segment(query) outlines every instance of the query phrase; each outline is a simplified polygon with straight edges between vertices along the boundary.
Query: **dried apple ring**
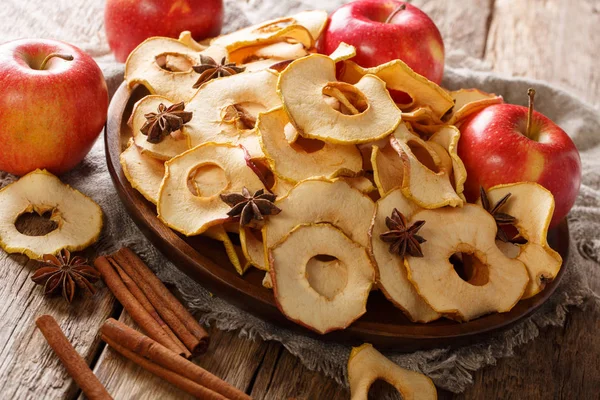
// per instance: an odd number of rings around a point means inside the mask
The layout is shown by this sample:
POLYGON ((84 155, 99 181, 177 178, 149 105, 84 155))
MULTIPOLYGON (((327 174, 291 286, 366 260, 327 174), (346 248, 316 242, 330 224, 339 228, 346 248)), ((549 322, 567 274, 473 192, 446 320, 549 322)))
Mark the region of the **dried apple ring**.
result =
POLYGON ((367 400, 369 389, 376 380, 382 379, 395 387, 400 393, 403 400, 433 400, 437 399, 437 391, 431 379, 422 374, 402 368, 384 356, 374 348, 371 344, 366 343, 360 346, 352 348, 348 361, 348 378, 351 394, 351 400, 367 400))
POLYGON ((518 230, 520 236, 528 241, 524 244, 517 245, 518 253, 515 258, 525 264, 529 275, 529 283, 522 298, 532 297, 544 289, 546 283, 554 279, 560 270, 562 263, 562 257, 548 245, 547 238, 548 229, 554 210, 554 197, 549 191, 537 183, 528 182, 495 186, 489 189, 487 193, 490 202, 497 202, 509 193, 512 195, 503 207, 501 211, 516 218, 515 226, 518 230))
POLYGON ((395 208, 408 219, 415 213, 421 210, 417 205, 405 198, 400 189, 396 188, 377 201, 371 228, 369 232, 370 240, 369 248, 376 262, 378 274, 378 286, 389 300, 400 309, 414 322, 429 322, 439 318, 440 314, 433 310, 419 295, 410 281, 404 263, 404 258, 389 252, 389 244, 380 239, 380 235, 389 230, 386 224, 386 218, 390 216, 395 208))
POLYGON ((277 306, 287 318, 322 334, 335 330, 345 328, 366 312, 366 302, 373 283, 375 274, 365 247, 351 240, 339 229, 328 223, 302 224, 297 226, 283 237, 280 241, 269 249, 269 266, 277 306), (335 292, 331 298, 318 292, 310 283, 307 274, 307 266, 312 258, 319 255, 326 255, 336 258, 345 268, 345 284, 338 285, 343 287, 335 292))
POLYGON ((301 146, 302 139, 290 144, 285 137, 285 127, 290 122, 283 108, 279 108, 260 115, 257 124, 257 128, 260 134, 262 149, 269 163, 271 169, 278 177, 294 182, 314 177, 333 178, 340 175, 355 175, 362 170, 362 158, 358 149, 354 146, 332 144, 309 139, 311 145, 317 145, 316 150, 301 146))
POLYGON ((302 136, 340 144, 352 144, 370 142, 386 136, 397 127, 401 119, 401 112, 396 106, 385 87, 385 83, 375 76, 367 74, 354 85, 337 82, 335 62, 329 57, 317 53, 291 63, 280 75, 277 87, 291 122, 302 136), (328 104, 324 97, 327 87, 343 91, 356 97, 358 103, 364 105, 357 115, 347 115, 334 109, 328 104))
POLYGON ((125 176, 130 183, 132 187, 142 194, 151 203, 156 204, 158 200, 158 194, 165 170, 163 161, 142 154, 133 141, 131 140, 128 145, 127 149, 120 154, 120 162, 125 176))
POLYGON ((408 277, 424 300, 436 311, 452 318, 467 321, 492 312, 507 312, 518 302, 524 292, 529 280, 528 274, 524 264, 520 261, 509 258, 502 253, 495 243, 496 225, 494 218, 479 205, 466 204, 461 208, 447 208, 421 211, 414 214, 410 221, 421 220, 425 221, 418 234, 427 240, 422 246, 423 258, 409 256, 405 258, 405 265, 408 271, 408 277), (477 280, 463 280, 455 270, 449 258, 457 253, 472 254, 479 262, 473 276, 478 276, 477 280))
POLYGON ((33 259, 40 258, 45 254, 56 254, 63 249, 74 251, 82 250, 96 241, 100 235, 102 228, 102 210, 94 201, 80 192, 64 184, 55 176, 45 170, 38 169, 25 175, 18 180, 0 190, 0 246, 8 253, 19 253, 24 254, 33 259), (42 236, 29 236, 18 231, 15 224, 20 215, 33 212, 41 215, 51 211, 50 220, 56 222, 57 228, 42 236))
POLYGON ((388 89, 405 92, 413 99, 412 107, 429 107, 432 111, 434 116, 439 119, 454 105, 453 100, 446 91, 426 78, 416 73, 401 60, 394 60, 387 63, 371 68, 364 68, 360 66, 352 61, 344 61, 344 67, 341 74, 341 80, 352 84, 358 82, 364 75, 371 74, 377 76, 386 83, 388 89))
POLYGON ((173 158, 165 163, 165 176, 161 185, 157 207, 159 219, 169 227, 188 236, 201 234, 213 225, 217 225, 228 219, 227 213, 231 207, 220 199, 220 193, 241 192, 242 188, 247 187, 252 193, 265 187, 258 177, 246 164, 246 152, 240 147, 229 144, 208 143, 195 147, 180 155, 173 158), (206 185, 206 189, 202 184, 198 184, 194 194, 188 187, 188 181, 193 177, 196 182, 202 178, 196 175, 203 173, 206 168, 211 169, 210 173, 220 174, 223 178, 221 183, 211 177, 211 183, 206 185))
POLYGON ((125 68, 125 79, 129 87, 139 84, 143 85, 153 94, 164 96, 175 103, 189 100, 197 90, 193 87, 199 76, 191 67, 199 63, 199 54, 209 56, 218 62, 228 54, 224 48, 216 46, 212 46, 200 51, 185 44, 180 40, 164 37, 152 37, 139 44, 128 57, 125 68), (168 62, 168 57, 173 59, 173 68, 169 68, 169 65, 159 65, 168 62))
POLYGON ((487 93, 477 89, 458 89, 460 90, 450 92, 450 95, 454 101, 454 105, 451 112, 444 116, 444 120, 450 125, 454 125, 465 119, 469 115, 478 111, 490 105, 502 103, 503 99, 502 97, 492 93, 487 93))

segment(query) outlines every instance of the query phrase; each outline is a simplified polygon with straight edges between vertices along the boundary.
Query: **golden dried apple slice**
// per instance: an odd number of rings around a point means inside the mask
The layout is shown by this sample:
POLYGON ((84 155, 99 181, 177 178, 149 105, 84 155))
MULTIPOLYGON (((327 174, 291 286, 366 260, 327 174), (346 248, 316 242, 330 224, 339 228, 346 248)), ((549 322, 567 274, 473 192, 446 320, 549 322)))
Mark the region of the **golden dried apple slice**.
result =
POLYGON ((454 105, 451 112, 444 116, 444 120, 451 125, 455 125, 464 119, 469 115, 478 111, 490 105, 503 103, 503 97, 492 93, 487 93, 477 89, 461 89, 459 90, 450 92, 450 95, 454 101, 454 105))
POLYGON ((377 201, 371 228, 369 232, 370 238, 369 249, 376 263, 378 274, 378 286, 389 300, 400 309, 414 322, 429 322, 439 318, 440 314, 433 310, 420 296, 410 281, 404 263, 404 258, 389 251, 389 244, 380 239, 380 235, 389 230, 386 224, 386 219, 396 209, 408 219, 415 213, 422 209, 402 195, 400 188, 396 188, 377 201))
POLYGON ((301 43, 291 43, 284 41, 262 45, 250 46, 241 48, 229 54, 228 60, 245 67, 247 72, 257 70, 255 63, 259 61, 266 61, 262 69, 268 68, 273 64, 286 60, 292 60, 303 57, 310 54, 301 43))
POLYGON ((265 264, 264 254, 266 250, 264 246, 261 231, 255 229, 244 227, 246 228, 240 230, 240 237, 241 247, 244 255, 251 265, 259 269, 266 271, 269 269, 265 264))
MULTIPOLYGON (((130 121, 134 141, 142 155, 165 161, 184 152, 190 148, 189 140, 182 130, 176 134, 172 134, 165 137, 158 143, 151 143, 147 140, 148 136, 144 135, 141 130, 147 120, 144 116, 149 113, 156 113, 159 105, 163 104, 168 107, 173 104, 170 100, 162 96, 151 95, 143 98, 135 104, 130 121)), ((191 111, 187 105, 185 111, 191 111)))
POLYGON ((200 52, 207 49, 209 46, 196 41, 192 36, 190 31, 182 31, 179 36, 178 41, 187 46, 193 50, 200 52))
POLYGON ((344 42, 341 42, 338 46, 329 56, 335 63, 342 61, 352 58, 356 55, 356 49, 355 47, 344 42))
POLYGON ((360 176, 350 177, 343 176, 341 177, 335 178, 344 181, 354 188, 365 194, 368 194, 377 190, 377 189, 371 180, 365 176, 360 176))
POLYGON ((8 185, 0 190, 0 247, 8 253, 17 253, 24 254, 33 259, 40 258, 45 254, 56 254, 63 249, 74 251, 82 250, 98 240, 103 226, 103 216, 101 208, 91 199, 80 192, 63 183, 55 176, 45 170, 38 169, 23 176, 17 181, 8 185), (20 215, 33 212, 42 215, 46 213, 51 213, 50 220, 56 224, 56 229, 42 236, 29 236, 18 231, 15 224, 20 215))
POLYGON ((194 112, 192 120, 185 125, 182 130, 185 135, 189 137, 191 147, 210 142, 221 143, 244 144, 244 141, 250 140, 254 142, 254 149, 259 150, 257 133, 253 131, 258 114, 280 106, 281 102, 276 92, 277 74, 271 71, 266 70, 256 72, 239 74, 224 78, 212 80, 204 84, 186 106, 186 109, 194 112))
POLYGON ((164 96, 175 103, 189 100, 197 90, 193 87, 199 76, 191 67, 199 63, 199 54, 209 56, 218 62, 228 54, 224 48, 216 46, 211 46, 199 52, 197 48, 186 45, 188 41, 184 36, 183 41, 165 37, 152 37, 147 39, 132 51, 127 60, 125 67, 125 80, 130 88, 137 84, 143 85, 153 94, 164 96))
MULTIPOLYGON (((328 223, 298 225, 288 233, 276 244, 268 249, 269 267, 277 306, 287 318, 321 334, 345 328, 366 312, 366 302, 374 280, 375 273, 365 247, 353 241, 339 229, 328 223), (345 282, 330 282, 338 288, 330 298, 320 293, 311 286, 307 273, 307 266, 312 258, 319 255, 326 255, 338 259, 346 273, 337 275, 339 279, 345 278, 345 282)), ((337 277, 333 273, 329 277, 337 277)))
POLYGON ((267 21, 241 29, 237 31, 216 38, 211 41, 211 46, 218 46, 226 48, 229 53, 244 47, 271 43, 284 40, 289 41, 294 41, 300 43, 307 49, 313 48, 314 40, 308 29, 303 26, 296 24, 296 20, 291 17, 285 17, 267 21))
POLYGON ((402 120, 412 123, 418 123, 426 125, 438 124, 443 124, 440 118, 432 111, 430 107, 426 106, 420 106, 422 107, 415 108, 409 111, 402 111, 402 120))
POLYGON ((247 187, 252 193, 264 187, 259 178, 246 164, 246 152, 240 147, 229 144, 208 143, 196 147, 170 160, 165 163, 166 170, 159 194, 159 200, 157 206, 159 219, 171 228, 188 236, 200 234, 207 230, 210 226, 217 225, 228 219, 227 213, 231 207, 221 200, 220 194, 224 193, 241 192, 243 187, 247 187), (190 179, 198 182, 193 193, 188 186, 190 179), (203 180, 203 174, 209 174, 210 179, 203 180), (223 179, 215 179, 214 174, 221 175, 223 179), (207 185, 203 185, 202 181, 211 182, 207 185))
POLYGON ((249 264, 241 261, 235 246, 231 240, 223 226, 224 225, 213 225, 207 229, 204 233, 206 236, 219 241, 223 243, 226 253, 231 263, 234 267, 237 272, 241 275, 247 270, 249 264))
POLYGON ((285 127, 290 122, 283 108, 278 108, 258 116, 257 127, 260 134, 262 149, 268 161, 271 170, 280 178, 295 182, 314 177, 332 178, 341 175, 355 175, 362 170, 362 160, 359 150, 354 146, 332 144, 312 139, 297 140, 292 144, 288 143, 285 136, 285 127))
POLYGON ((120 154, 120 162, 125 176, 133 188, 140 192, 146 199, 154 204, 158 202, 158 195, 161 183, 164 176, 165 167, 163 161, 144 155, 141 152, 132 140, 130 140, 127 149, 120 154))
POLYGON ((520 261, 506 257, 495 244, 496 226, 494 218, 479 205, 466 204, 461 208, 447 208, 419 211, 412 216, 411 221, 425 221, 418 234, 427 240, 421 246, 423 258, 409 256, 404 259, 408 272, 408 277, 424 300, 436 311, 452 318, 467 321, 492 312, 508 312, 518 302, 524 292, 529 280, 525 265, 520 261), (450 261, 450 257, 457 253, 472 254, 478 261, 473 275, 476 279, 463 280, 459 275, 450 261))
POLYGON ((374 145, 371 155, 371 164, 373 168, 375 183, 380 195, 383 196, 395 188, 402 186, 404 171, 404 165, 397 151, 393 148, 388 139, 388 143, 382 147, 374 145))
POLYGON ((332 143, 347 144, 363 143, 376 140, 385 136, 392 132, 401 121, 401 112, 394 103, 385 87, 385 83, 373 75, 365 75, 354 85, 337 82, 335 62, 329 57, 318 54, 311 55, 294 61, 280 74, 277 87, 291 122, 302 136, 321 140, 332 143), (342 94, 338 100, 346 99, 357 114, 347 115, 332 108, 324 98, 328 91, 342 94), (354 98, 354 103, 350 102, 348 95, 354 98))
POLYGON ((405 92, 413 99, 412 107, 421 107, 428 106, 439 120, 447 111, 451 109, 454 103, 450 95, 443 89, 426 78, 416 73, 401 60, 394 60, 376 67, 370 68, 364 68, 349 60, 344 62, 340 80, 353 84, 359 81, 364 76, 368 74, 372 74, 383 80, 386 84, 388 89, 405 92))
POLYGON ((366 343, 360 346, 352 348, 348 361, 348 381, 350 386, 351 396, 351 400, 367 400, 370 387, 376 380, 381 379, 394 386, 399 392, 404 400, 433 400, 437 399, 437 391, 431 379, 422 374, 402 368, 388 359, 376 350, 371 344, 366 343))
POLYGON ((444 148, 451 159, 452 173, 452 182, 455 189, 456 193, 460 195, 464 192, 464 185, 467 177, 467 173, 464 164, 458 155, 458 145, 460 138, 460 132, 454 125, 450 125, 444 127, 437 131, 429 138, 428 143, 430 144, 435 143, 444 148))
POLYGON ((521 237, 527 240, 526 244, 517 245, 518 253, 515 258, 525 264, 529 275, 529 283, 522 298, 529 298, 542 291, 547 283, 555 278, 560 270, 562 263, 562 257, 548 245, 547 239, 548 227, 554 211, 554 197, 548 190, 536 183, 530 182, 519 183, 495 186, 486 191, 491 204, 495 204, 510 192, 511 196, 500 211, 516 218, 515 226, 518 230, 521 237))
POLYGON ((326 26, 328 18, 328 13, 323 10, 312 10, 308 11, 303 11, 296 14, 289 16, 294 19, 296 24, 303 26, 309 31, 315 42, 319 39, 326 26))
POLYGON ((402 192, 408 198, 424 208, 432 209, 447 206, 455 207, 463 205, 463 200, 456 192, 450 181, 450 177, 448 173, 440 169, 440 160, 436 152, 430 148, 426 142, 412 132, 402 123, 390 138, 390 144, 399 154, 404 167, 402 179, 402 192))

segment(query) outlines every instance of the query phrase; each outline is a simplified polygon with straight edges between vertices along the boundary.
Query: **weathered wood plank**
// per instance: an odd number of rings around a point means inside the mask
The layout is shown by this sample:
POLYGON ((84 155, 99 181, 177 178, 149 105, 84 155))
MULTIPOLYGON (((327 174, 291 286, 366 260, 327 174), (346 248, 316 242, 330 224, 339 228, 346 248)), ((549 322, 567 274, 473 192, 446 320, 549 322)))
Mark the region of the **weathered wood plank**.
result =
MULTIPOLYGON (((267 344, 259 341, 254 341, 239 337, 237 333, 220 331, 213 328, 208 330, 212 341, 207 353, 195 360, 199 365, 242 390, 247 391, 250 385, 267 348, 267 344)), ((94 371, 100 380, 115 399, 151 398, 170 399, 187 399, 192 397, 126 359, 108 347, 105 347, 96 364, 94 371)), ((123 323, 136 327, 134 323, 126 312, 122 312, 120 319, 123 323)))
MULTIPOLYGON (((20 399, 41 398, 72 398, 79 390, 33 323, 38 315, 49 314, 55 318, 70 341, 87 362, 91 363, 100 345, 96 332, 101 323, 113 313, 114 298, 100 282, 98 291, 94 297, 78 298, 70 305, 61 297, 48 298, 43 295, 43 288, 33 283, 30 278, 32 274, 38 267, 38 263, 20 255, 8 256, 5 252, 0 252, 0 279, 3 283, 0 287, 0 391, 2 398, 20 399)), ((32 221, 22 223, 29 233, 36 233, 36 228, 47 224, 32 221)))
POLYGON ((490 62, 494 71, 510 75, 527 76, 552 82, 596 105, 600 105, 600 71, 596 58, 600 49, 597 38, 600 37, 600 3, 596 0, 582 0, 568 4, 559 0, 542 0, 530 1, 508 0, 496 0, 486 48, 485 60, 490 62))

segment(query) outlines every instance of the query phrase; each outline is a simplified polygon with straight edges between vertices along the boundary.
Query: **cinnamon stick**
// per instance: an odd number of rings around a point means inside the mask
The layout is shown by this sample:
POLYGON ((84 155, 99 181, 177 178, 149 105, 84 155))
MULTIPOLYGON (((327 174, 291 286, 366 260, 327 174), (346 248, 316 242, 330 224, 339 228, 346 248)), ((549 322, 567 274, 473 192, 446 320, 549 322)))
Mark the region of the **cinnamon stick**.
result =
POLYGON ((48 343, 60 360, 69 374, 78 385, 87 398, 91 400, 107 400, 112 398, 91 370, 85 361, 77 352, 68 340, 54 318, 49 315, 42 315, 36 319, 36 324, 42 333, 48 343))
POLYGON ((180 348, 179 354, 187 358, 191 358, 191 353, 183 343, 179 339, 171 329, 159 315, 154 307, 135 282, 131 278, 119 265, 116 261, 108 257, 107 259, 109 262, 117 272, 126 286, 134 297, 139 301, 142 306, 158 323, 176 345, 180 348))
POLYGON ((128 289, 110 264, 106 257, 100 256, 94 261, 94 265, 101 274, 104 281, 111 291, 136 323, 152 338, 164 346, 177 353, 180 353, 180 348, 160 326, 156 320, 150 315, 128 289))
MULTIPOLYGON (((146 285, 157 295, 160 303, 168 305, 168 307, 177 317, 188 331, 197 338, 199 344, 192 349, 188 347, 193 354, 200 354, 205 352, 209 343, 209 335, 185 307, 181 303, 165 286, 143 261, 132 251, 128 247, 123 247, 113 256, 117 259, 122 261, 121 265, 125 270, 138 284, 143 291, 148 295, 144 289, 146 285), (141 286, 140 281, 146 282, 141 286)), ((180 336, 183 342, 187 342, 180 336)), ((165 322, 169 323, 164 316, 165 322)), ((170 325, 173 330, 175 328, 170 325)))
POLYGON ((122 323, 114 319, 110 318, 101 327, 101 334, 114 342, 118 343, 123 347, 141 356, 149 359, 153 362, 163 367, 189 379, 230 399, 237 400, 247 400, 251 399, 251 397, 197 365, 189 361, 178 356, 171 351, 150 338, 122 323))
MULTIPOLYGON (((149 360, 118 344, 112 339, 102 333, 101 338, 107 343, 116 351, 148 371, 156 375, 181 389, 186 392, 200 399, 213 400, 227 400, 227 398, 218 393, 206 388, 195 382, 187 378, 150 361, 149 360)), ((186 359, 178 357, 182 360, 186 359)))

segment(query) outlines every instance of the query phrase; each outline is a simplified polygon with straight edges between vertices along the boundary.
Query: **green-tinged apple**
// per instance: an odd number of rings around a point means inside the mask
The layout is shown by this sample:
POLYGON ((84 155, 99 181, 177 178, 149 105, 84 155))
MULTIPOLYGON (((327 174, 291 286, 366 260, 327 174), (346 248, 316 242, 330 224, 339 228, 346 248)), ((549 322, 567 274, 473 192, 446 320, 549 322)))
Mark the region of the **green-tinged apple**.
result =
POLYGON ((356 48, 357 55, 351 60, 364 67, 373 67, 400 58, 417 73, 438 84, 442 81, 444 65, 444 45, 440 32, 432 20, 423 12, 413 5, 395 0, 359 0, 344 5, 336 10, 330 17, 328 25, 318 44, 319 52, 330 55, 342 41, 356 48))
POLYGON ((109 45, 118 62, 125 62, 130 52, 146 39, 153 36, 163 36, 177 38, 182 31, 190 31, 194 39, 199 40, 220 35, 223 22, 223 0, 107 0, 105 8, 105 27, 109 45))
POLYGON ((39 39, 24 39, 8 42, 0 46, 0 170, 19 175, 23 175, 37 168, 45 168, 55 174, 61 174, 75 167, 88 153, 106 122, 108 103, 107 86, 100 68, 90 56, 75 46, 59 41, 39 39))
POLYGON ((577 198, 581 181, 581 163, 579 153, 571 139, 563 130, 543 114, 533 110, 535 90, 529 89, 529 107, 507 104, 492 105, 469 117, 460 127, 461 137, 457 151, 467 170, 467 177, 465 194, 468 200, 472 202, 478 198, 480 185, 486 189, 496 185, 527 181, 536 182, 543 186, 553 194, 555 201, 555 208, 551 226, 556 226, 568 213, 577 198))

